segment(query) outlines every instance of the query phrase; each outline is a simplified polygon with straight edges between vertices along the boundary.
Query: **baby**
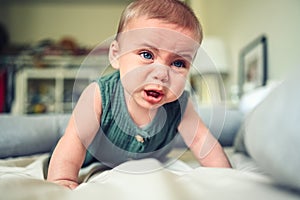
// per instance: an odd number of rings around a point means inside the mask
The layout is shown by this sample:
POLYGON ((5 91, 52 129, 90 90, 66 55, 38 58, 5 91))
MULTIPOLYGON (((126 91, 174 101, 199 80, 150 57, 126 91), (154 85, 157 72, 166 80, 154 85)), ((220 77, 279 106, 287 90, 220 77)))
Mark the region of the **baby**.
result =
POLYGON ((176 134, 180 133, 185 142, 202 166, 215 167, 231 167, 229 162, 222 148, 203 123, 193 106, 188 93, 185 89, 186 80, 194 58, 202 40, 202 30, 199 22, 190 8, 178 0, 137 0, 130 4, 124 11, 121 18, 116 39, 110 44, 109 59, 112 67, 118 70, 114 73, 102 77, 88 86, 83 92, 75 107, 64 135, 59 141, 53 153, 50 161, 47 179, 60 185, 73 189, 78 186, 78 173, 84 162, 91 155, 96 159, 107 166, 112 167, 131 159, 139 159, 151 157, 159 159, 164 157, 171 150, 176 134))

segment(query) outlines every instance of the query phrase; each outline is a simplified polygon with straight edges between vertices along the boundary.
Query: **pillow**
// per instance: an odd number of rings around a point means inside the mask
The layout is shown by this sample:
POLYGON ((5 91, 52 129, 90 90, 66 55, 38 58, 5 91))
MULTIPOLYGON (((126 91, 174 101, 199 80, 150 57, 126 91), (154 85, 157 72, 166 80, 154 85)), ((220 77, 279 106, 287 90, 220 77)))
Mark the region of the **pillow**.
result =
MULTIPOLYGON (((238 110, 230 109, 226 109, 226 107, 222 106, 213 106, 211 107, 202 107, 198 108, 198 113, 202 120, 204 124, 208 127, 211 132, 218 140, 222 146, 232 146, 235 137, 243 119, 243 114, 238 110)), ((175 148, 186 148, 186 145, 183 140, 179 133, 175 139, 175 148)))
POLYGON ((54 147, 56 143, 63 133, 69 118, 69 115, 26 115, 20 116, 4 115, 0 115, 0 158, 12 157, 29 155, 48 152, 54 147))
POLYGON ((247 114, 251 112, 257 105, 265 99, 265 98, 272 90, 278 84, 277 82, 270 83, 269 82, 267 86, 259 87, 251 91, 250 91, 243 95, 240 101, 239 106, 239 110, 245 114, 247 114))
POLYGON ((285 81, 269 94, 263 102, 259 105, 255 109, 248 118, 245 128, 245 136, 244 141, 249 154, 263 169, 271 175, 278 184, 294 188, 300 189, 300 176, 299 172, 300 166, 300 158, 299 154, 300 146, 300 96, 299 87, 300 83, 299 78, 295 77, 285 81))
POLYGON ((243 116, 243 115, 239 110, 229 109, 225 108, 227 107, 219 106, 215 106, 211 108, 203 107, 198 110, 198 112, 205 125, 206 125, 211 132, 218 140, 222 146, 232 146, 233 144, 234 139, 239 129, 242 122, 243 116))
POLYGON ((242 154, 248 155, 248 152, 245 145, 244 140, 245 130, 247 119, 245 119, 242 123, 237 133, 233 143, 234 150, 237 152, 244 153, 242 154))
POLYGON ((274 82, 266 86, 257 88, 243 95, 240 101, 239 106, 239 110, 243 113, 244 117, 243 121, 234 140, 233 144, 235 151, 243 153, 248 156, 248 152, 247 150, 244 142, 245 128, 247 125, 247 119, 251 116, 251 112, 263 101, 266 97, 278 84, 278 82, 274 82))

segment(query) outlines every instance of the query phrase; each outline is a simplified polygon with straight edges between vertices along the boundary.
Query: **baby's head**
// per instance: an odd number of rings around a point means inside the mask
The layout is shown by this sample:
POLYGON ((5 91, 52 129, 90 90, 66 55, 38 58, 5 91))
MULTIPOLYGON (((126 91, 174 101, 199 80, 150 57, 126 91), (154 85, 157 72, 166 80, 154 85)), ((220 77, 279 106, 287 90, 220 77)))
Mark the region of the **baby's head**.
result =
MULTIPOLYGON (((128 5, 121 16, 116 37, 113 45, 116 44, 118 49, 119 56, 126 53, 141 48, 136 44, 140 41, 144 45, 150 43, 151 46, 164 50, 171 51, 174 53, 183 52, 185 47, 189 48, 194 50, 192 57, 191 62, 195 56, 196 52, 202 41, 203 36, 201 24, 195 15, 192 9, 184 3, 178 0, 136 0, 128 5), (179 40, 180 45, 176 44, 179 40), (155 41, 152 40, 156 37, 155 41)), ((112 57, 116 59, 116 56, 112 57)))
POLYGON ((124 88, 131 98, 142 99, 147 100, 140 104, 144 107, 156 105, 161 105, 178 99, 184 91, 185 85, 191 65, 202 39, 202 32, 200 24, 196 17, 190 8, 183 3, 177 0, 137 0, 129 5, 124 11, 120 21, 118 32, 116 39, 111 43, 109 57, 112 66, 120 71, 120 77, 124 88))
POLYGON ((182 28, 191 30, 195 34, 193 39, 201 43, 203 35, 201 26, 197 18, 191 8, 184 3, 178 0, 136 0, 129 5, 123 12, 120 20, 118 29, 117 36, 124 31, 129 23, 140 17, 145 17, 149 19, 155 19, 164 21, 166 23, 172 24, 182 28))

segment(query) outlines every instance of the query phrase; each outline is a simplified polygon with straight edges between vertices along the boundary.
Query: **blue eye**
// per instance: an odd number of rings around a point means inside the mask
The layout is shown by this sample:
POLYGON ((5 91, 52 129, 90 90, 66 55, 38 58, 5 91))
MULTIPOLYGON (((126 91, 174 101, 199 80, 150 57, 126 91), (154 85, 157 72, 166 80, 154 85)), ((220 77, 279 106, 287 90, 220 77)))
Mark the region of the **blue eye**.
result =
POLYGON ((148 59, 153 59, 153 55, 151 53, 144 51, 145 52, 141 52, 140 54, 143 58, 148 59))
POLYGON ((178 68, 185 68, 186 66, 184 62, 179 60, 177 61, 175 61, 171 64, 174 66, 178 68))

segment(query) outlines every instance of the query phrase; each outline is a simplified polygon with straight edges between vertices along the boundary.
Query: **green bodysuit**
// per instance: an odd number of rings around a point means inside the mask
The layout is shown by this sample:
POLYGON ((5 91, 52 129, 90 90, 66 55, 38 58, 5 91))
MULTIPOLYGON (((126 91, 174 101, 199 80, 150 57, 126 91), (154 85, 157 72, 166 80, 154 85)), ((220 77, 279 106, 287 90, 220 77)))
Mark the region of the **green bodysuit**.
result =
POLYGON ((100 128, 88 150, 92 155, 95 158, 101 162, 112 167, 128 160, 146 158, 151 157, 159 159, 163 159, 166 154, 171 150, 174 143, 174 138, 178 132, 177 128, 185 111, 188 99, 188 92, 185 90, 178 100, 165 104, 159 108, 154 118, 149 124, 142 128, 138 127, 134 122, 128 112, 125 100, 123 88, 120 79, 119 70, 109 75, 100 78, 96 81, 99 84, 102 101, 102 113, 101 117, 100 128))

